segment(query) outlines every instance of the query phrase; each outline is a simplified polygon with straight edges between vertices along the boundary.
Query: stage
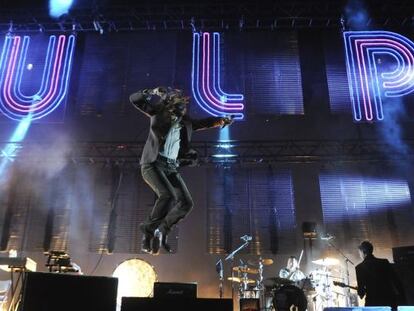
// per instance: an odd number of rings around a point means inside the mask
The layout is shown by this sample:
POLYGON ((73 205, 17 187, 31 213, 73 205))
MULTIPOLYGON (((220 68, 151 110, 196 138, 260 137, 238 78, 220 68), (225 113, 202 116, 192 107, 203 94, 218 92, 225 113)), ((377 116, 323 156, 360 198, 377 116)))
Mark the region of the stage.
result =
POLYGON ((333 308, 361 308, 365 305, 387 305, 414 306, 414 207, 412 192, 414 188, 414 43, 412 15, 414 3, 408 0, 389 1, 351 0, 176 1, 5 0, 1 5, 0 22, 0 306, 7 311, 90 310, 210 309, 221 310, 329 311, 333 308), (368 240, 373 249, 361 247, 368 240))

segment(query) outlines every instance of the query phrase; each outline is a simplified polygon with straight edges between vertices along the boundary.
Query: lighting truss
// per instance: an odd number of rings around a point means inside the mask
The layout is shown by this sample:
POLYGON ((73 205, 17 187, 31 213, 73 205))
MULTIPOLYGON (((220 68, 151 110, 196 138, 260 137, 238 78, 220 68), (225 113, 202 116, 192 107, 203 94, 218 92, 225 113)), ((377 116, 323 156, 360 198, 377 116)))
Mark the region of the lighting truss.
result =
MULTIPOLYGON (((283 1, 240 1, 223 1, 219 3, 211 1, 153 1, 149 2, 133 1, 105 1, 105 6, 84 7, 76 5, 69 13, 58 20, 49 17, 47 9, 13 9, 2 8, 0 15, 0 32, 8 32, 11 28, 14 32, 47 31, 86 31, 90 32, 160 30, 200 30, 204 31, 225 30, 271 30, 287 28, 340 28, 342 11, 346 1, 301 0, 283 1)), ((410 0, 384 1, 373 1, 370 7, 370 18, 367 22, 369 27, 411 27, 413 23, 410 13, 414 11, 414 3, 410 0)))
MULTIPOLYGON (((404 151, 398 151, 390 145, 378 140, 280 140, 278 141, 229 141, 225 146, 218 142, 193 142, 192 146, 198 153, 201 165, 214 165, 218 163, 237 164, 285 163, 343 162, 374 162, 408 160, 414 158, 414 140, 404 141, 406 147, 404 151)), ((141 142, 79 142, 73 144, 72 151, 68 158, 75 164, 117 164, 137 166, 145 143, 141 142)), ((31 143, 20 144, 20 154, 14 161, 30 161, 30 148, 38 148, 39 144, 31 143)), ((42 160, 53 161, 53 157, 45 155, 42 160)), ((4 142, 0 144, 0 149, 8 143, 4 142)))

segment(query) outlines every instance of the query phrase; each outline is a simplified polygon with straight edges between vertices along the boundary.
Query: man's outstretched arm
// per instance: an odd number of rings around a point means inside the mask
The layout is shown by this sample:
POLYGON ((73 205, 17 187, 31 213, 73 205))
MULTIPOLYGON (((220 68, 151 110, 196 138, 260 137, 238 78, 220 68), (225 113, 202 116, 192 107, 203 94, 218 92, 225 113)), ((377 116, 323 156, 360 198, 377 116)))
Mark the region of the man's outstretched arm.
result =
POLYGON ((193 126, 193 130, 196 131, 203 130, 211 128, 223 127, 229 125, 233 123, 233 118, 231 117, 210 117, 202 119, 192 120, 191 121, 193 126))
POLYGON ((155 115, 163 106, 164 97, 163 89, 158 87, 154 89, 145 89, 137 92, 130 95, 129 99, 132 104, 138 109, 149 117, 155 115))

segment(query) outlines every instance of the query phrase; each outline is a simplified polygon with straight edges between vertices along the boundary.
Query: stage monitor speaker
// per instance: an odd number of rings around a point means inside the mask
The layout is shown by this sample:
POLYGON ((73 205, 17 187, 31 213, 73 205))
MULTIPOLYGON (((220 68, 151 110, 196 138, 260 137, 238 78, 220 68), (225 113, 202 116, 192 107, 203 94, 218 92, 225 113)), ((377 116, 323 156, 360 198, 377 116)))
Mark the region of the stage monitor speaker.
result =
POLYGON ((154 282, 154 288, 153 292, 154 294, 154 298, 174 298, 174 297, 190 299, 197 299, 197 283, 176 283, 158 282, 154 282))
POLYGON ((172 298, 149 298, 127 297, 122 297, 121 311, 166 311, 170 310, 189 311, 233 311, 233 304, 231 299, 212 299, 202 298, 194 299, 172 298))
MULTIPOLYGON (((392 309, 389 307, 333 307, 331 308, 325 308, 324 311, 388 311, 392 309)), ((398 306, 398 311, 414 311, 414 306, 398 306)))
POLYGON ((391 311, 391 307, 381 306, 377 306, 379 307, 331 307, 325 308, 322 310, 327 311, 391 311))
POLYGON ((92 276, 74 275, 52 273, 30 272, 26 272, 23 288, 21 306, 21 311, 85 311, 114 311, 116 308, 117 288, 118 278, 92 276))

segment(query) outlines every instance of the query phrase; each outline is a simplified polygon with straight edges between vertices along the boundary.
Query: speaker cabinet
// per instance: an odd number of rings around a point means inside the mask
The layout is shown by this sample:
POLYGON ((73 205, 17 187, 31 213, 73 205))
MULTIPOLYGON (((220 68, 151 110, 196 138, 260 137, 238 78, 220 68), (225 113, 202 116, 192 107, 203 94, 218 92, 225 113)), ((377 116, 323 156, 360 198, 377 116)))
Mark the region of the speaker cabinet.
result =
MULTIPOLYGON (((328 308, 325 308, 324 311, 391 311, 391 308, 389 307, 332 307, 328 308)), ((414 306, 398 306, 398 311, 414 311, 414 306)))
POLYGON ((393 265, 393 267, 400 279, 403 285, 405 291, 406 301, 403 303, 409 306, 414 306, 414 260, 409 260, 411 261, 402 261, 397 263, 393 265))
POLYGON ((334 307, 324 308, 324 311, 391 311, 391 307, 387 307, 383 306, 385 307, 334 307))
POLYGON ((169 298, 147 298, 127 297, 123 297, 122 300, 121 311, 166 311, 170 310, 189 311, 233 311, 233 304, 231 299, 205 299, 201 298, 195 299, 169 298))
POLYGON ((22 294, 21 311, 75 311, 114 311, 116 308, 117 286, 118 278, 92 276, 72 275, 52 273, 26 272, 25 277, 22 294))

